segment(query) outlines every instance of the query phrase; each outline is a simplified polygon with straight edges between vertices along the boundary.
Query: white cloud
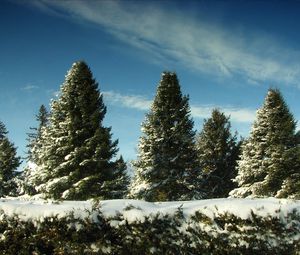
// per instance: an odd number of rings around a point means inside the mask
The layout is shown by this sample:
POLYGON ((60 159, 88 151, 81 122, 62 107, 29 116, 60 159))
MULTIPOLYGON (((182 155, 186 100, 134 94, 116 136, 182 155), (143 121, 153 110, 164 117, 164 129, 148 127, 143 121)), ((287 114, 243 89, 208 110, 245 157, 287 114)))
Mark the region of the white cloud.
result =
POLYGON ((31 91, 40 88, 38 86, 29 84, 25 86, 20 89, 27 91, 31 91))
POLYGON ((150 107, 152 103, 152 101, 145 98, 145 97, 137 95, 124 95, 111 91, 107 91, 102 93, 104 97, 104 100, 112 104, 122 105, 123 106, 129 108, 140 110, 148 110, 150 107))
MULTIPOLYGON (((255 118, 256 111, 251 109, 219 106, 209 106, 191 105, 191 113, 194 118, 209 118, 213 109, 216 108, 221 109, 226 115, 230 115, 231 121, 236 122, 251 123, 255 118)), ((112 91, 103 92, 104 99, 107 103, 137 110, 146 111, 150 109, 152 101, 143 96, 139 95, 123 95, 119 93, 112 91)))
POLYGON ((249 31, 242 32, 230 31, 212 24, 189 17, 173 9, 165 10, 156 5, 140 4, 136 2, 124 1, 66 1, 44 0, 39 2, 39 9, 55 12, 61 16, 63 11, 67 17, 85 22, 95 23, 119 39, 127 43, 151 53, 152 61, 156 61, 177 63, 187 68, 223 77, 234 75, 244 76, 246 82, 259 83, 272 81, 285 84, 297 84, 300 79, 300 69, 297 63, 300 53, 279 45, 274 39, 261 34, 254 34, 249 31))
POLYGON ((193 117, 196 118, 209 118, 211 115, 212 110, 216 108, 219 109, 226 114, 230 116, 231 121, 236 122, 241 122, 250 123, 254 121, 256 115, 256 111, 251 109, 244 108, 240 108, 219 106, 191 106, 191 112, 193 117))
POLYGON ((226 108, 220 108, 225 114, 230 115, 232 121, 237 122, 246 122, 251 123, 255 120, 256 114, 256 110, 249 109, 245 108, 228 108, 224 107, 226 108))

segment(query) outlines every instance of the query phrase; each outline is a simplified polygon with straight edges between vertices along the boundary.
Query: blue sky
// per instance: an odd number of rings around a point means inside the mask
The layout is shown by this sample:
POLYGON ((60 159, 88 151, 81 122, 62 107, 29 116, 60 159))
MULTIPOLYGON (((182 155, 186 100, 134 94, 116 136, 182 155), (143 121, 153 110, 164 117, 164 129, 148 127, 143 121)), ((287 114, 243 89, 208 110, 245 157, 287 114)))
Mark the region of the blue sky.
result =
POLYGON ((24 156, 26 141, 26 134, 30 127, 36 126, 35 116, 41 104, 49 105, 50 101, 57 93, 67 71, 75 60, 86 60, 99 84, 108 111, 105 120, 105 126, 111 126, 115 139, 119 139, 120 152, 128 160, 135 159, 138 139, 140 135, 140 125, 153 99, 161 73, 166 70, 175 71, 179 78, 183 93, 190 95, 190 102, 196 130, 201 130, 203 119, 209 117, 212 108, 218 107, 231 117, 233 129, 238 131, 240 135, 247 136, 255 116, 255 112, 261 105, 269 87, 278 87, 282 92, 295 118, 300 120, 300 35, 299 31, 300 17, 300 1, 248 1, 244 0, 188 1, 157 0, 153 1, 78 1, 32 0, 28 1, 2 0, 0 8, 0 29, 1 33, 0 48, 0 118, 8 128, 10 138, 18 148, 19 155, 24 156))

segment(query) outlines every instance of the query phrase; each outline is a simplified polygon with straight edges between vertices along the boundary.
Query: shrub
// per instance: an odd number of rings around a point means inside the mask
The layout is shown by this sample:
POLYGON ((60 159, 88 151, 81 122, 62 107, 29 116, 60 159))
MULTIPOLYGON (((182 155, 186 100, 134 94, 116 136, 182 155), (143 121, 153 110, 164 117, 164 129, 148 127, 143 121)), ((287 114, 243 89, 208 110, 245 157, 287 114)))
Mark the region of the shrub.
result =
MULTIPOLYGON (((252 213, 250 218, 244 220, 230 213, 215 215, 213 219, 198 211, 187 219, 180 208, 174 215, 160 213, 139 218, 139 220, 129 221, 120 213, 111 218, 105 218, 100 209, 95 207, 89 212, 89 216, 80 219, 71 214, 61 218, 57 216, 36 220, 24 220, 16 215, 10 217, 1 212, 0 229, 0 249, 4 255, 27 254, 117 254, 123 255, 158 254, 170 255, 175 254, 273 254, 300 254, 300 214, 296 211, 279 218, 270 216, 262 217, 252 213)), ((130 205, 126 210, 129 214, 131 210, 140 210, 130 205)))

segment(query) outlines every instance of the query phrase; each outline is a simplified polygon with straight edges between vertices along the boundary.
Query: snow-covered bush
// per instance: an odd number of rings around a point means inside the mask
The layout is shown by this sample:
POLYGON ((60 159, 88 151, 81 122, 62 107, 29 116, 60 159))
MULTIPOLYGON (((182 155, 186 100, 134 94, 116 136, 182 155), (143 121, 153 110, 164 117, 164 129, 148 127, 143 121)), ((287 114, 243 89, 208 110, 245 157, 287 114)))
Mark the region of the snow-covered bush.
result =
MULTIPOLYGON (((118 200, 104 201, 92 206, 87 202, 82 202, 81 208, 77 207, 72 211, 62 213, 59 208, 70 208, 76 203, 45 204, 43 210, 30 216, 30 211, 37 208, 22 207, 22 212, 17 210, 22 202, 18 201, 0 201, 0 246, 1 254, 130 254, 253 254, 300 254, 300 207, 299 202, 272 200, 244 200, 220 200, 185 202, 155 203, 149 203, 132 200, 118 200), (18 215, 11 213, 18 211, 18 215), (83 208, 83 204, 89 207, 83 208), (243 210, 240 205, 244 205, 243 210)), ((34 202, 30 202, 31 206, 38 206, 34 202)))

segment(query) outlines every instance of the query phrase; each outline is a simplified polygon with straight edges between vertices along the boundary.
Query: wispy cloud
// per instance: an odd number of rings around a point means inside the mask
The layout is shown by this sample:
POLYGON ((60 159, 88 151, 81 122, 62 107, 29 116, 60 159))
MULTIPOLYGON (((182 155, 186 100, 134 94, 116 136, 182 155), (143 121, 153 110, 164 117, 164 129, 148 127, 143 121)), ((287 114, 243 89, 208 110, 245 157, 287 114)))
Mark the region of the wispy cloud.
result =
POLYGON ((46 93, 52 97, 56 98, 60 95, 60 91, 59 90, 55 90, 51 89, 49 90, 47 90, 46 93))
POLYGON ((29 84, 21 88, 21 90, 30 91, 34 90, 39 89, 39 87, 35 85, 34 85, 29 84))
POLYGON ((111 91, 107 91, 102 93, 104 97, 104 100, 112 104, 121 105, 125 107, 140 110, 148 110, 150 107, 152 103, 152 101, 145 98, 145 97, 138 95, 122 95, 122 94, 111 91))
POLYGON ((209 118, 211 115, 213 109, 217 108, 219 109, 231 118, 231 121, 236 122, 241 122, 250 123, 254 121, 256 113, 256 111, 251 109, 243 108, 231 107, 225 106, 220 106, 216 105, 212 106, 193 106, 192 104, 191 108, 191 112, 193 117, 196 118, 209 118))
MULTIPOLYGON (((194 118, 199 118, 201 119, 205 118, 209 118, 213 109, 218 108, 222 110, 226 115, 230 115, 232 121, 235 122, 251 123, 255 118, 256 111, 251 109, 224 106, 210 105, 209 106, 205 105, 204 106, 198 105, 191 105, 191 113, 194 118)), ((143 96, 139 95, 123 95, 119 93, 112 91, 103 92, 104 100, 109 104, 117 105, 123 107, 144 111, 146 111, 150 109, 152 101, 143 96)))
POLYGON ((38 7, 52 13, 63 14, 68 18, 89 22, 96 24, 119 39, 127 43, 151 53, 152 61, 157 61, 177 63, 191 69, 223 77, 235 75, 243 76, 246 82, 259 83, 272 81, 287 84, 297 84, 300 79, 300 67, 297 63, 300 53, 279 45, 274 39, 261 34, 256 35, 248 31, 237 33, 195 18, 184 15, 171 9, 166 10, 156 5, 126 1, 69 1, 43 0, 38 2, 38 7))

